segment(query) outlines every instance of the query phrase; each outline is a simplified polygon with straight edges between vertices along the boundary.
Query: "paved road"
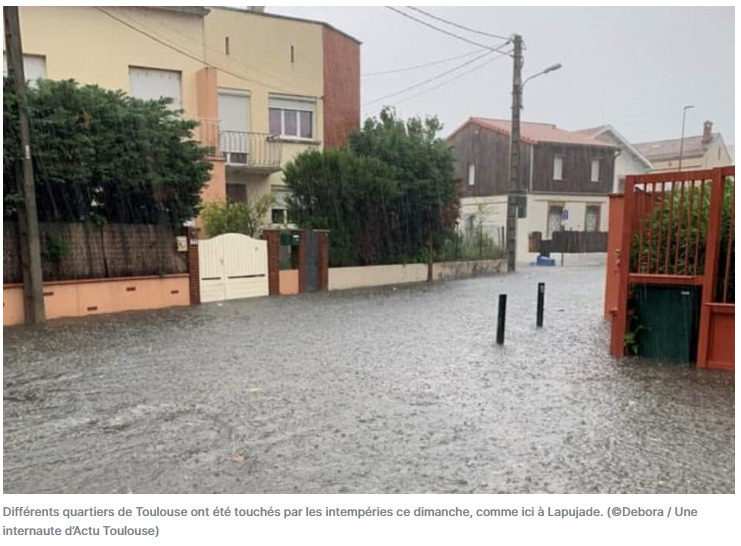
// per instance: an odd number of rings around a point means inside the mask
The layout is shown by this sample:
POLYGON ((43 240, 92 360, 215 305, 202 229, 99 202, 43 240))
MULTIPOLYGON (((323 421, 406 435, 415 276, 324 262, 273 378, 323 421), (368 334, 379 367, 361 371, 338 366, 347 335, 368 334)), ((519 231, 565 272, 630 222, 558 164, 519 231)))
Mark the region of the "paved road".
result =
POLYGON ((6 493, 588 493, 734 493, 735 476, 734 375, 608 358, 608 326, 601 320, 603 273, 598 269, 524 271, 514 275, 392 288, 246 300, 161 311, 52 322, 40 328, 10 328, 4 330, 4 489, 6 493), (506 346, 495 346, 496 297, 501 291, 509 294, 506 346), (545 329, 534 328, 537 281, 547 282, 545 329))

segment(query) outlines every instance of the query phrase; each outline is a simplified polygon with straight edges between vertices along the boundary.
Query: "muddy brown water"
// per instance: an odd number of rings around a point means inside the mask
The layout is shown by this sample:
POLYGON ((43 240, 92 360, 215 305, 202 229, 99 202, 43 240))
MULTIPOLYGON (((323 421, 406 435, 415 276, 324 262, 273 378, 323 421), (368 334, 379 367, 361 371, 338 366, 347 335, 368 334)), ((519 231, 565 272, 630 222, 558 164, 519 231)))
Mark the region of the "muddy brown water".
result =
POLYGON ((735 386, 733 373, 690 369, 632 359, 620 361, 608 357, 609 326, 602 319, 603 269, 529 269, 511 275, 418 285, 235 301, 159 311, 53 321, 43 326, 4 328, 4 493, 733 493, 735 480, 735 386), (509 294, 505 346, 495 345, 497 295, 509 294), (537 282, 546 281, 545 327, 535 329, 537 282))

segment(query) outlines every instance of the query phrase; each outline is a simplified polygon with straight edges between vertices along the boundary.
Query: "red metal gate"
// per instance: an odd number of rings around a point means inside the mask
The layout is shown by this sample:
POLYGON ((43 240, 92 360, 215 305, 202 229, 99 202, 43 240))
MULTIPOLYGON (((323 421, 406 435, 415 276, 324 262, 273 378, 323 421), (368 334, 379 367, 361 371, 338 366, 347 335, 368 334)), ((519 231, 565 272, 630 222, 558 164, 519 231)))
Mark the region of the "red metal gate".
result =
POLYGON ((700 286, 702 292, 698 346, 696 361, 698 367, 735 369, 734 325, 735 321, 735 203, 735 167, 725 167, 707 170, 627 176, 623 206, 614 208, 622 217, 611 217, 608 253, 614 253, 618 259, 608 260, 606 291, 606 314, 612 315, 611 355, 624 356, 624 339, 629 326, 628 301, 630 285, 700 286))

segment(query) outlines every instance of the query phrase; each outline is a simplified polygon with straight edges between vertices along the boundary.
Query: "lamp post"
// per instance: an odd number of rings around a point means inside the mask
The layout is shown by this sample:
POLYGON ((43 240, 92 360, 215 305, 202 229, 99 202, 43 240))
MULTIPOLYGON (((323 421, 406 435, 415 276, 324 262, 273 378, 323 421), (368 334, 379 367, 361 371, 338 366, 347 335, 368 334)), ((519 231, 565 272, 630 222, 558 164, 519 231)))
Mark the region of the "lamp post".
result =
POLYGON ((683 147, 684 135, 685 127, 685 123, 686 113, 688 109, 694 108, 694 105, 688 105, 683 107, 682 128, 681 132, 680 149, 679 160, 678 171, 682 171, 683 147))
POLYGON ((516 261, 516 224, 518 215, 517 208, 524 200, 524 192, 521 186, 520 168, 520 111, 522 107, 522 94, 525 83, 530 80, 541 75, 560 69, 562 65, 560 63, 552 65, 542 71, 531 76, 521 83, 521 70, 523 62, 522 55, 522 37, 516 34, 513 38, 514 48, 513 97, 512 113, 509 176, 506 229, 507 245, 507 272, 514 272, 516 261))
POLYGON ((522 87, 524 89, 525 84, 529 81, 537 77, 559 69, 563 66, 560 62, 550 66, 540 72, 533 75, 529 77, 523 82, 522 87))

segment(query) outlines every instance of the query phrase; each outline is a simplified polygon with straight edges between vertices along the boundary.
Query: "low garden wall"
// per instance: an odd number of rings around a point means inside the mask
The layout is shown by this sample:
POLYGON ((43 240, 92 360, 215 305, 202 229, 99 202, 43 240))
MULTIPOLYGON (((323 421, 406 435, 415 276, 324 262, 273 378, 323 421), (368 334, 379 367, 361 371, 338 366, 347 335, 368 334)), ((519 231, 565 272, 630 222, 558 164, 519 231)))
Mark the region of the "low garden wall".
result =
MULTIPOLYGON (((43 287, 46 318, 51 319, 65 317, 77 317, 98 314, 114 313, 123 311, 155 309, 176 306, 190 305, 189 278, 187 274, 152 277, 137 277, 45 282, 43 287)), ((3 326, 24 324, 23 288, 21 284, 3 284, 3 326)))
MULTIPOLYGON (((388 265, 357 267, 329 268, 329 290, 337 290, 421 282, 426 281, 428 276, 428 264, 408 264, 406 265, 388 265)), ((449 262, 433 263, 433 280, 453 279, 501 273, 506 271, 506 260, 475 260, 473 261, 449 262)))

